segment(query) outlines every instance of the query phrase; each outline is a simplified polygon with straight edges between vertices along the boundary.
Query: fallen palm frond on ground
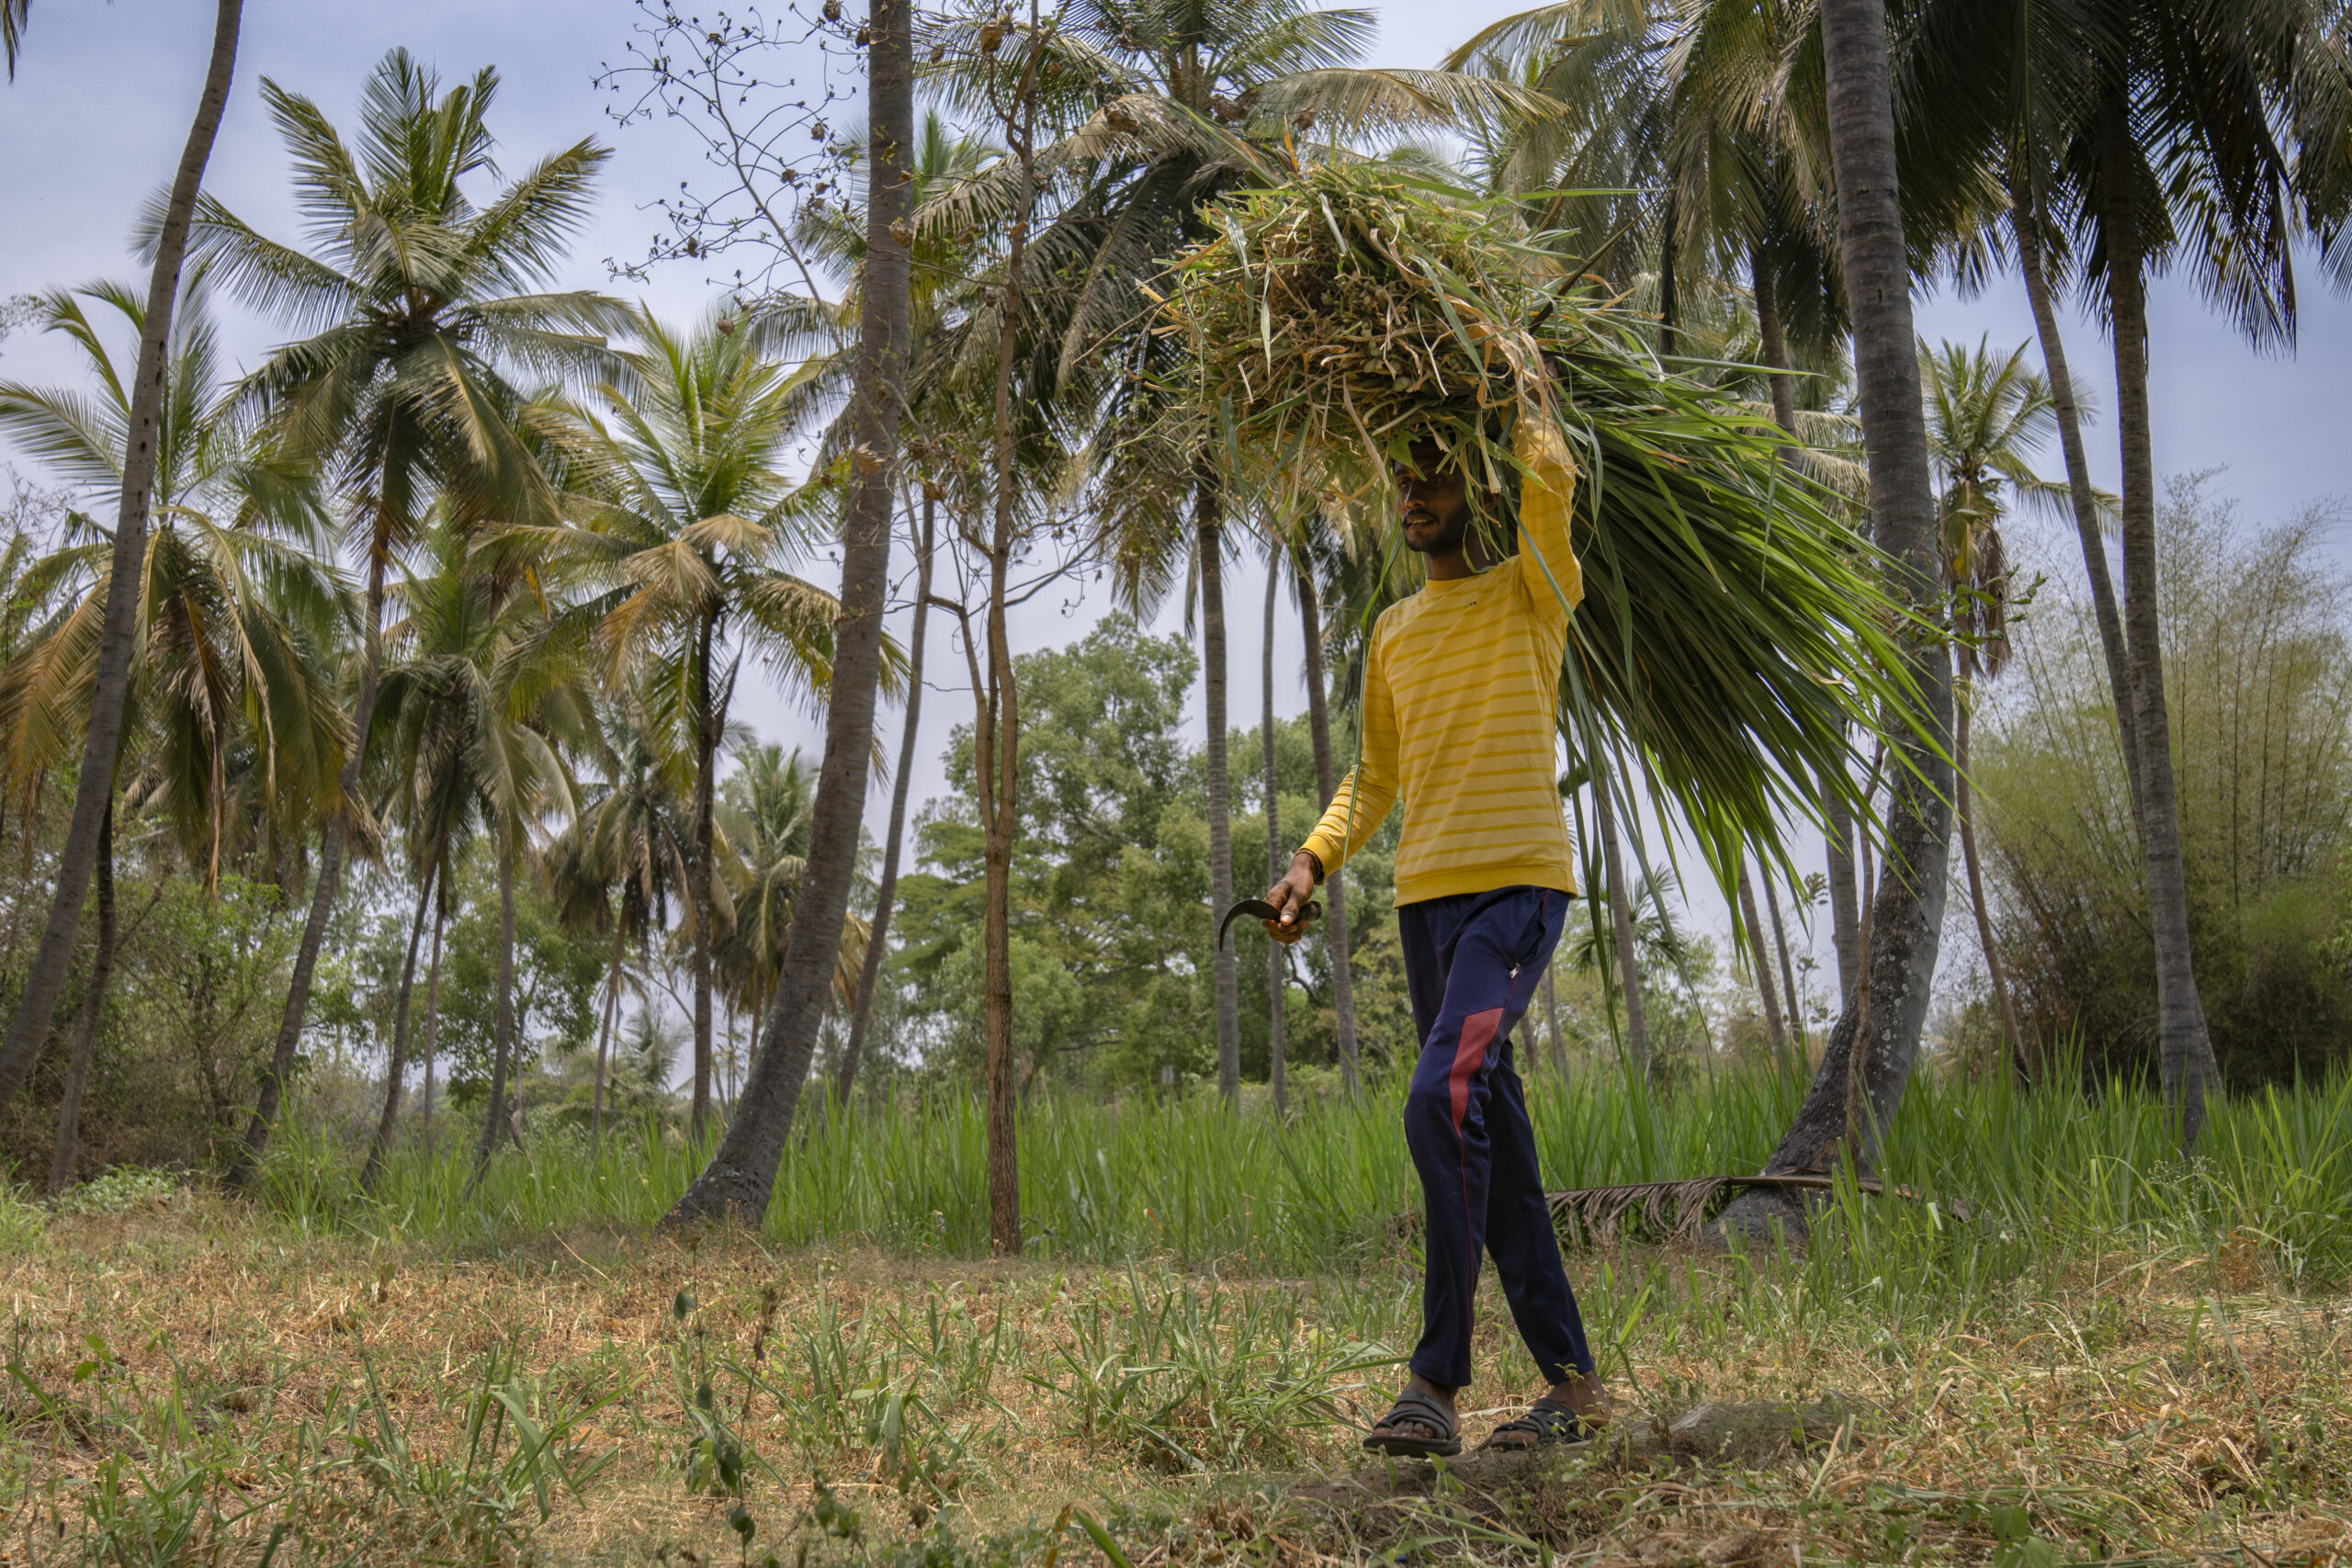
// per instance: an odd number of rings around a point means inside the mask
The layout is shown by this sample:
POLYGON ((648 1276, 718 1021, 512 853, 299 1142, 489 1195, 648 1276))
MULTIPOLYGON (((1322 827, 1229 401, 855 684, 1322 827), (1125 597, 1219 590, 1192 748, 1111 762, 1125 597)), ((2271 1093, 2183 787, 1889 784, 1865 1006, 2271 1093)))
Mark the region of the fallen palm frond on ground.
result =
MULTIPOLYGON (((1382 1405, 1418 1320, 1418 1275, 1402 1258, 1315 1279, 1213 1277, 1154 1262, 1095 1269, 862 1252, 770 1251, 727 1229, 662 1239, 595 1230, 483 1233, 463 1247, 385 1235, 319 1237, 195 1190, 108 1214, 58 1215, 0 1250, 11 1311, 0 1402, 0 1562, 708 1563, 1026 1568, 1047 1562, 1179 1565, 1653 1563, 2337 1562, 2352 1544, 2352 1320, 2335 1295, 2298 1296, 2261 1270, 2262 1242, 2079 1255, 1970 1281, 1935 1254, 1743 1259, 1621 1246, 1576 1263, 1577 1285, 1621 1416, 1609 1441, 1566 1455, 1391 1466, 1357 1451, 1358 1423, 1382 1405)), ((1498 1300, 1487 1298, 1468 1410, 1471 1440, 1515 1411, 1532 1380, 1498 1300)))
POLYGON ((1520 489, 1574 471, 1573 535, 1583 567, 1584 604, 1573 620, 1565 694, 1572 740, 1586 758, 1634 749, 1726 879, 1742 842, 1777 843, 1776 814, 1808 818, 1821 810, 1812 780, 1846 777, 1850 732, 1910 722, 1895 639, 1905 616, 1880 586, 1875 561, 1828 498, 1781 460, 1791 438, 1731 397, 1662 365, 1649 345, 1656 323, 1623 307, 1524 226, 1515 205, 1474 199, 1383 165, 1315 164, 1282 188, 1245 192, 1211 212, 1216 236, 1177 258, 1164 310, 1189 344, 1191 417, 1220 434, 1231 467, 1248 488, 1294 491, 1384 564, 1383 604, 1416 587, 1391 530, 1393 469, 1417 440, 1436 440, 1491 503, 1481 524, 1504 541, 1520 489))
MULTIPOLYGON (((1603 1247, 1623 1239, 1659 1243, 1692 1241, 1728 1198, 1751 1187, 1834 1193, 1841 1185, 1839 1179, 1826 1175, 1761 1175, 1716 1177, 1620 1185, 1553 1192, 1546 1196, 1555 1224, 1573 1244, 1603 1247)), ((1890 1194, 1913 1202, 1929 1201, 1905 1185, 1890 1186, 1871 1177, 1849 1179, 1853 1190, 1871 1195, 1890 1194)), ((1965 1222, 1971 1214, 1958 1199, 1941 1201, 1956 1219, 1965 1222)))

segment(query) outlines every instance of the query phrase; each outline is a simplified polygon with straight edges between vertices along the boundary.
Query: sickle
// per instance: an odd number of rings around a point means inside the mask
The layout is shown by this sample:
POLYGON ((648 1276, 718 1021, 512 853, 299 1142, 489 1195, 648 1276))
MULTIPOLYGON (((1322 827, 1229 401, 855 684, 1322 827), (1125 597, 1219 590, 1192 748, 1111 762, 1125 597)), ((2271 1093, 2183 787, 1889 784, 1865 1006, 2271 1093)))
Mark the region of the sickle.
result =
MULTIPOLYGON (((1282 911, 1272 904, 1261 899, 1245 899, 1237 903, 1227 910, 1218 930, 1216 947, 1221 950, 1225 946, 1227 931, 1236 919, 1246 915, 1263 920, 1280 920, 1282 911)), ((1297 910, 1297 924, 1303 926, 1321 914, 1319 902, 1310 901, 1297 910)))

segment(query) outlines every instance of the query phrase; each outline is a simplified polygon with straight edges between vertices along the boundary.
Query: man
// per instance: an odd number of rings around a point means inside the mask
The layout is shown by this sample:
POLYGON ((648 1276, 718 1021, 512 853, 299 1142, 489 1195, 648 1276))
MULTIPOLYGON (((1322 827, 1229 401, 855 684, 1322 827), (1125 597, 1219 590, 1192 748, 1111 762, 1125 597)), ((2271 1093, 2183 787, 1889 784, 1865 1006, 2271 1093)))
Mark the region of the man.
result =
POLYGON ((1496 1429, 1489 1448, 1580 1441, 1609 1415, 1544 1195, 1522 1086, 1511 1065, 1510 1036, 1550 961, 1575 885, 1570 846, 1555 784, 1556 700, 1569 613, 1582 593, 1567 524, 1573 477, 1558 436, 1545 429, 1521 434, 1521 548, 1515 558, 1482 570, 1466 480, 1434 442, 1418 443, 1398 476, 1405 543, 1426 559, 1427 586, 1385 611, 1375 626, 1363 689, 1361 759, 1267 900, 1282 912, 1265 926, 1277 940, 1296 942, 1312 889, 1378 830, 1401 788, 1407 811, 1395 866, 1396 901, 1420 1050, 1405 1111, 1406 1136, 1425 1192, 1424 1325, 1406 1389, 1363 1442, 1372 1450, 1422 1457, 1461 1451, 1455 1393, 1471 1380, 1472 1308, 1482 1251, 1492 1253, 1516 1325, 1549 1387, 1526 1415, 1496 1429))

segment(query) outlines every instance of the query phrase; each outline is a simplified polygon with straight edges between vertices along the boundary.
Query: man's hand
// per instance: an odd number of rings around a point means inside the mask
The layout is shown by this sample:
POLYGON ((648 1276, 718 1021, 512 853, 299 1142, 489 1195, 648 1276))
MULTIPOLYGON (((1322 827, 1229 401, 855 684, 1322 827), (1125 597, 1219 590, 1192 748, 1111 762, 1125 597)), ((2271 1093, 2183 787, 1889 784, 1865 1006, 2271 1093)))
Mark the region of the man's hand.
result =
POLYGON ((1289 872, 1265 895, 1265 901, 1282 911, 1280 919, 1261 921, 1271 937, 1284 943, 1295 943, 1305 933, 1306 921, 1299 916, 1310 901, 1322 871, 1318 860, 1306 850, 1296 852, 1289 872))

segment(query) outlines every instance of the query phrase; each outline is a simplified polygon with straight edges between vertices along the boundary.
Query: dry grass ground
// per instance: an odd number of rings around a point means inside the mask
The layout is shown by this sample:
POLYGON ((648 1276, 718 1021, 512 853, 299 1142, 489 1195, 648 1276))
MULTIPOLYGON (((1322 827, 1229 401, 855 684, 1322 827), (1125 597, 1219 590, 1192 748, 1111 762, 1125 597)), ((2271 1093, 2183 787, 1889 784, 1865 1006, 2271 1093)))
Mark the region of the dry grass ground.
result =
MULTIPOLYGON (((60 1216, 0 1252, 8 1327, 0 1418, 0 1563, 654 1562, 1210 1563, 2135 1562, 2331 1562, 2352 1555, 2352 1412, 2346 1405, 2347 1300, 2267 1292, 2253 1249, 2082 1261, 2044 1283, 1939 1308, 1931 1294, 1822 1297, 1801 1268, 1635 1250, 1574 1261, 1624 1416, 1614 1441, 1546 1460, 1471 1458, 1439 1467, 1365 1461, 1352 1427, 1380 1404, 1414 1318, 1417 1285, 1400 1258, 1347 1279, 1300 1280, 763 1248, 743 1235, 548 1235, 471 1254, 406 1239, 313 1235, 196 1192, 110 1216, 60 1216), (1808 1405, 1803 1432, 1719 1409, 1673 1426, 1696 1405, 1808 1405)), ((1511 1371, 1475 1389, 1474 1442, 1529 1381, 1497 1302, 1481 1363, 1511 1371)))

